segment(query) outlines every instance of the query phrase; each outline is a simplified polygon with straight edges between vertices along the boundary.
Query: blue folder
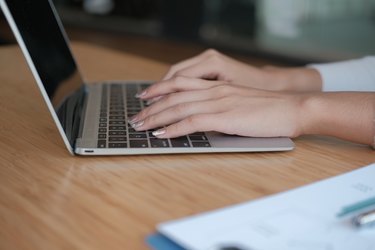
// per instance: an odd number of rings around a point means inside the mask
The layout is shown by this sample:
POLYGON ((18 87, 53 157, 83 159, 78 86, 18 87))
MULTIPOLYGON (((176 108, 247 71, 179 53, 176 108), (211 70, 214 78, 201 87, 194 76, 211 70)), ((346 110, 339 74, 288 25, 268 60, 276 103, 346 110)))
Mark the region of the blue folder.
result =
POLYGON ((177 244, 161 234, 157 233, 154 234, 150 235, 146 238, 146 240, 147 244, 154 250, 185 250, 187 249, 183 248, 177 244))

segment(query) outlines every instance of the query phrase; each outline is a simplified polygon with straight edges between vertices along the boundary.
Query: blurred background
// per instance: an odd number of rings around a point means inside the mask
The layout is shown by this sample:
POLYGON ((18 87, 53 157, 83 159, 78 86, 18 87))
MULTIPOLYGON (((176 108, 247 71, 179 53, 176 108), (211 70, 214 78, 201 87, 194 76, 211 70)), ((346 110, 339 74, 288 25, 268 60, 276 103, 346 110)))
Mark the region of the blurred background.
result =
MULTIPOLYGON (((276 63, 295 65, 301 65, 307 63, 351 59, 375 53, 375 0, 194 0, 184 1, 162 0, 53 0, 71 39, 88 42, 117 49, 171 63, 193 55, 208 47, 212 47, 233 55, 270 60, 276 63)), ((1 16, 0 27, 0 43, 5 44, 15 42, 5 21, 1 16)))

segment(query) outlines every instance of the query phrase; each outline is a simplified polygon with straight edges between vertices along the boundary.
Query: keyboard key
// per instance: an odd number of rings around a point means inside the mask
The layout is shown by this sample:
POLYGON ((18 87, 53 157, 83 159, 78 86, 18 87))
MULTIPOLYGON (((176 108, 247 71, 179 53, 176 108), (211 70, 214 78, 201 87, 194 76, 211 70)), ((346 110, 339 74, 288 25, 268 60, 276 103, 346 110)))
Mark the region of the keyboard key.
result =
POLYGON ((127 141, 127 138, 125 137, 109 137, 109 141, 127 141))
POLYGON ((105 128, 99 128, 99 133, 106 133, 107 131, 107 129, 105 128))
POLYGON ((204 135, 189 135, 190 140, 195 141, 206 141, 208 140, 206 136, 204 135))
POLYGON ((126 126, 109 126, 109 130, 125 130, 126 128, 126 126))
POLYGON ((140 106, 136 107, 134 107, 128 106, 127 109, 129 112, 137 112, 141 111, 141 107, 140 106))
POLYGON ((109 148, 127 148, 127 143, 109 143, 109 148))
POLYGON ((98 137, 100 139, 106 139, 106 134, 99 134, 98 137))
POLYGON ((176 138, 170 139, 172 147, 190 147, 190 145, 188 139, 185 137, 178 137, 180 138, 176 138))
POLYGON ((123 105, 110 105, 110 111, 124 111, 124 109, 123 105))
POLYGON ((152 133, 152 131, 148 132, 149 139, 150 138, 156 138, 152 133))
POLYGON ((148 136, 144 133, 130 133, 129 136, 129 138, 134 139, 146 139, 147 137, 148 136))
POLYGON ((212 146, 208 143, 210 142, 192 142, 193 147, 210 147, 212 146))
POLYGON ((123 136, 126 135, 126 131, 109 131, 109 135, 114 136, 121 136, 119 135, 123 136))
POLYGON ((130 127, 128 129, 129 133, 136 133, 137 132, 134 128, 130 127))
POLYGON ((130 147, 133 148, 144 148, 148 147, 148 141, 146 140, 131 140, 130 143, 130 147))
POLYGON ((100 118, 99 121, 101 122, 105 122, 103 123, 107 122, 107 118, 100 118))
POLYGON ((100 148, 106 148, 106 140, 98 140, 97 147, 100 148))
POLYGON ((107 124, 105 123, 99 123, 99 127, 107 127, 107 124))
POLYGON ((112 125, 124 125, 125 123, 125 121, 109 121, 109 124, 112 125))
POLYGON ((125 120, 125 116, 109 116, 109 119, 114 120, 125 120))
POLYGON ((120 111, 110 111, 110 113, 109 111, 110 115, 123 116, 125 115, 124 112, 120 111))
POLYGON ((150 139, 150 141, 151 147, 162 148, 169 147, 169 144, 167 139, 150 139))

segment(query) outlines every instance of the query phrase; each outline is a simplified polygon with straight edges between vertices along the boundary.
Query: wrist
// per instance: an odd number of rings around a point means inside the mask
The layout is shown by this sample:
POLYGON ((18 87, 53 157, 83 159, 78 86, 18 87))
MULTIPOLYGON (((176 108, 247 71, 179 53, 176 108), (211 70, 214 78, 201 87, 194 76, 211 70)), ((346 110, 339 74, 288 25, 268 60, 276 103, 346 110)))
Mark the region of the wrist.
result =
POLYGON ((300 130, 300 135, 317 134, 337 137, 349 141, 371 145, 373 141, 373 116, 375 112, 375 104, 374 93, 360 93, 346 92, 316 93, 308 93, 301 95, 302 100, 301 102, 299 126, 300 130))
POLYGON ((323 124, 323 120, 327 120, 323 115, 322 111, 324 111, 324 100, 322 100, 320 94, 305 94, 301 95, 300 122, 300 135, 321 134, 325 132, 320 128, 323 124))

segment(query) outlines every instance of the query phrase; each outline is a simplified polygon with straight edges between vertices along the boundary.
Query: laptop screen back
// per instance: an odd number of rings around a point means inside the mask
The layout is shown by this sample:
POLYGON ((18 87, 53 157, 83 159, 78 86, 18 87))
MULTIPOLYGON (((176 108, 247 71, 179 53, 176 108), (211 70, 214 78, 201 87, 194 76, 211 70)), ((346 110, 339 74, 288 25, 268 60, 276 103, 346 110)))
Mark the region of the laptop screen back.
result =
POLYGON ((30 57, 29 63, 35 70, 31 67, 35 77, 39 78, 51 102, 67 137, 72 147, 74 142, 74 111, 76 110, 77 100, 82 96, 76 94, 83 84, 83 80, 79 73, 74 59, 66 40, 62 27, 50 0, 0 0, 5 2, 10 15, 13 20, 9 20, 8 14, 8 21, 13 21, 18 31, 13 30, 18 38, 20 45, 26 49, 30 57), (69 103, 66 101, 70 99, 69 103))

